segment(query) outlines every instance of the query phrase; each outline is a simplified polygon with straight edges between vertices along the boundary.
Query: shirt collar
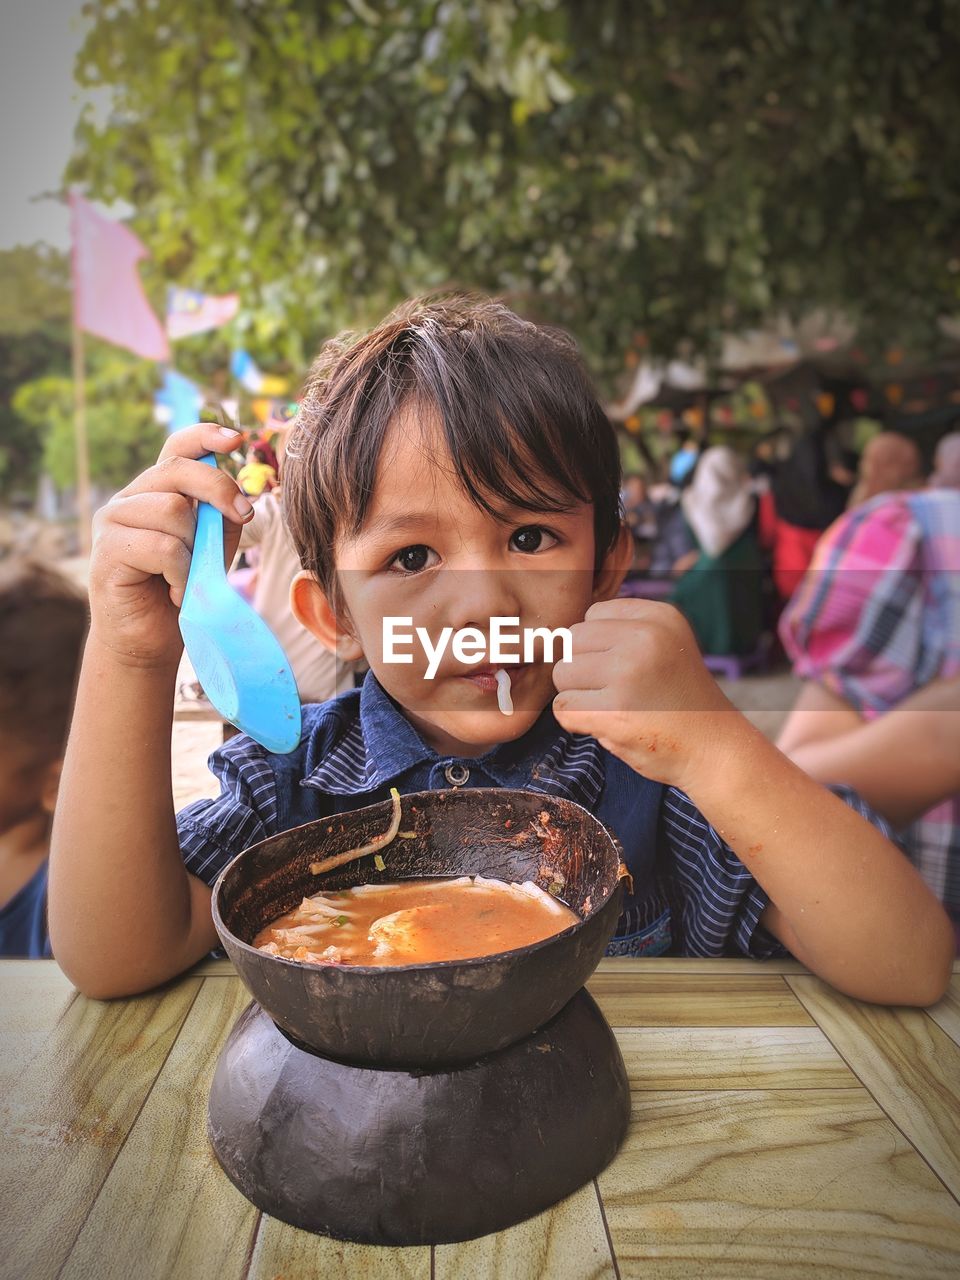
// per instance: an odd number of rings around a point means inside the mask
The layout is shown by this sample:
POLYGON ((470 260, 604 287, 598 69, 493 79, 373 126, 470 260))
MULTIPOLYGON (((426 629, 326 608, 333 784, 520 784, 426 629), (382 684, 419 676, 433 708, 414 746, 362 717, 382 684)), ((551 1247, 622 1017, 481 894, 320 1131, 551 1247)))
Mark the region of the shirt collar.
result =
POLYGON ((337 795, 355 795, 376 791, 400 782, 417 767, 462 763, 468 770, 486 775, 497 786, 519 789, 531 789, 561 795, 592 809, 602 789, 604 778, 603 751, 593 738, 567 733, 556 723, 549 705, 529 731, 517 740, 498 745, 480 757, 439 756, 423 739, 379 684, 372 672, 366 674, 359 700, 359 715, 301 784, 337 795))

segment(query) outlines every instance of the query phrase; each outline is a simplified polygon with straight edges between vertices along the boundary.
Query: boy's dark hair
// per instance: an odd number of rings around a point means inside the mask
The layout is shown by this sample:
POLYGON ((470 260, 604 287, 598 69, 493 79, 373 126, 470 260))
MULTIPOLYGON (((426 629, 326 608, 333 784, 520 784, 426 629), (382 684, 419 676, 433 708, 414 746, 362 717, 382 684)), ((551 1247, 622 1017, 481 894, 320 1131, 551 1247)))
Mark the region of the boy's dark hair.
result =
POLYGON ((252 451, 255 461, 261 464, 270 465, 270 459, 266 449, 261 445, 254 445, 252 451))
POLYGON ((616 540, 619 527, 620 460, 615 431, 602 410, 572 339, 561 331, 527 322, 497 301, 465 294, 443 299, 415 299, 402 305, 366 336, 342 335, 324 345, 309 373, 285 456, 283 498, 287 520, 304 568, 313 572, 331 601, 337 599, 333 551, 338 534, 359 532, 373 493, 377 464, 390 422, 401 409, 418 403, 435 411, 458 476, 470 498, 480 507, 495 514, 503 503, 545 512, 562 511, 578 501, 593 502, 598 565, 616 540))
POLYGON ((0 562, 0 731, 15 738, 39 758, 49 762, 62 755, 71 713, 79 664, 87 627, 87 603, 84 594, 63 575, 51 567, 16 555, 0 562))

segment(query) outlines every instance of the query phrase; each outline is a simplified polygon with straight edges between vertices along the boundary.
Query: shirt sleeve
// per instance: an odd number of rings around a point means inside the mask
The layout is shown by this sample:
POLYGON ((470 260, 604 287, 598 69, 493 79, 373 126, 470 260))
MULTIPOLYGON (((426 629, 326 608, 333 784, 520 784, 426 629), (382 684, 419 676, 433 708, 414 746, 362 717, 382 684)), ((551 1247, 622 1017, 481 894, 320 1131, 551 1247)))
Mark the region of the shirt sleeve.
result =
POLYGON ((220 781, 221 792, 216 798, 199 800, 185 807, 176 817, 182 856, 186 869, 211 886, 222 869, 240 851, 276 833, 278 828, 277 778, 264 749, 245 735, 237 735, 210 756, 208 766, 220 781))
MULTIPOLYGON (((758 960, 790 955, 782 943, 758 923, 771 898, 685 794, 671 787, 665 792, 661 814, 661 833, 668 860, 668 877, 673 885, 674 909, 680 924, 679 953, 694 956, 744 955, 758 960)), ((890 825, 850 787, 830 786, 829 790, 896 844, 890 825)))
POLYGON ((924 673, 924 593, 922 531, 904 495, 885 495, 841 517, 821 539, 808 572, 780 620, 780 636, 797 675, 821 683, 869 720, 898 703, 931 676, 924 673))
POLYGON ((254 516, 242 527, 238 552, 244 551, 262 543, 273 528, 278 520, 282 519, 279 503, 272 494, 264 494, 254 504, 254 516))
POLYGON ((770 901, 767 894, 685 794, 672 786, 664 794, 661 815, 661 835, 668 862, 667 876, 673 887, 675 927, 679 924, 679 952, 684 955, 707 957, 742 955, 762 959, 789 954, 780 942, 759 926, 759 918, 770 901))

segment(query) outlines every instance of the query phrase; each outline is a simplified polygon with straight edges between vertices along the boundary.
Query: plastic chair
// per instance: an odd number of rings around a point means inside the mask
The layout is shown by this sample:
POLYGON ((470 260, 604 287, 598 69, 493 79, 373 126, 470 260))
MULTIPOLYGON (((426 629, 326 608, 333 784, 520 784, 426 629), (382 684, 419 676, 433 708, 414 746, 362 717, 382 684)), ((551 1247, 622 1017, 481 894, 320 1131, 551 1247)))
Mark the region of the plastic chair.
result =
POLYGON ((751 672, 762 673, 768 669, 773 645, 773 636, 765 631, 760 637, 755 648, 751 653, 743 655, 726 655, 704 654, 703 659, 706 666, 713 674, 731 680, 736 680, 751 672))

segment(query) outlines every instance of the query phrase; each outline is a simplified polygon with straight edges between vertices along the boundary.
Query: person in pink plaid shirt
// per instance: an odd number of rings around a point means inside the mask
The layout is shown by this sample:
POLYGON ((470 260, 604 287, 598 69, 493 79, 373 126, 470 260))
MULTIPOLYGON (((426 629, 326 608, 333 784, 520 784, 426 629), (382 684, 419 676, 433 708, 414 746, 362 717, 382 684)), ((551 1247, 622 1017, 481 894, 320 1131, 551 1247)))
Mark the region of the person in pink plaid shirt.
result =
POLYGON ((952 916, 960 950, 960 486, 914 492, 883 494, 844 515, 823 535, 807 575, 781 618, 780 635, 797 673, 807 682, 783 729, 777 745, 818 781, 849 784, 893 824, 908 855, 952 916))

